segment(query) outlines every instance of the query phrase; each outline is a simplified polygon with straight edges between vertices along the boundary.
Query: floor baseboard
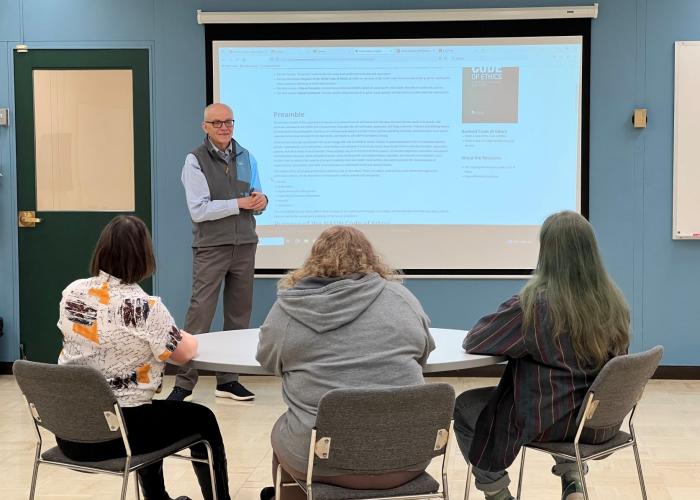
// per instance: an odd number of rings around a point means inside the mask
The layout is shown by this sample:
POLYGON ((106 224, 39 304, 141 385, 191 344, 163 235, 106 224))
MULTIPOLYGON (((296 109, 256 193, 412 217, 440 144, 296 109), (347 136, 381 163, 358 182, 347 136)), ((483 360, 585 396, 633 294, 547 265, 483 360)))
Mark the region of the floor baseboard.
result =
MULTIPOLYGON (((659 366, 652 378, 657 379, 696 380, 700 380, 700 366, 659 366)), ((505 365, 494 365, 490 366, 468 369, 426 374, 426 377, 500 377, 505 369, 505 365)), ((0 375, 8 375, 12 373, 12 362, 0 362, 0 375)), ((165 371, 166 375, 176 375, 178 367, 168 364, 165 371)), ((214 375, 215 372, 200 369, 199 374, 203 376, 214 375)))

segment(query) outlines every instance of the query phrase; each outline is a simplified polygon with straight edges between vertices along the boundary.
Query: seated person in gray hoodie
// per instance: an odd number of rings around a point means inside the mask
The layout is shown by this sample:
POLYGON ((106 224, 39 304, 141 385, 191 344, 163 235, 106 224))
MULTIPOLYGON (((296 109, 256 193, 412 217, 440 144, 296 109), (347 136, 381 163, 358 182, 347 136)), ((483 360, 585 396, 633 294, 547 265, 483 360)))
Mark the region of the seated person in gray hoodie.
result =
MULTIPOLYGON (((422 369, 435 346, 429 330, 430 322, 417 299, 396 278, 396 273, 383 263, 363 233, 351 227, 335 226, 324 231, 315 242, 309 256, 300 269, 291 272, 279 281, 277 299, 261 328, 256 358, 264 368, 283 378, 282 384, 283 398, 289 409, 275 423, 271 434, 274 476, 278 462, 291 475, 305 480, 310 437, 319 401, 331 389, 394 387, 424 384, 422 369)), ((315 465, 314 476, 317 481, 358 489, 385 489, 395 487, 415 478, 428 464, 416 464, 413 470, 374 475, 352 475, 315 465)), ((274 488, 264 488, 260 498, 272 498, 274 488)), ((292 492, 295 488, 284 488, 284 498, 291 498, 292 492)))

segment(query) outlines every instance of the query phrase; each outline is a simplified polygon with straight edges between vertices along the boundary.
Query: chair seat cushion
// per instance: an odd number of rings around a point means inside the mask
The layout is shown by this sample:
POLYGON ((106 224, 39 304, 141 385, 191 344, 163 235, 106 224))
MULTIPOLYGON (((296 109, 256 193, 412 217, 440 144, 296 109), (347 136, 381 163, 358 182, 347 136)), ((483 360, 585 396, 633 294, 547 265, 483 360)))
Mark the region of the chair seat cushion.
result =
POLYGON ((385 498, 397 496, 404 496, 435 493, 440 487, 439 483, 429 474, 424 472, 414 479, 396 488, 380 490, 362 490, 350 489, 322 483, 313 483, 313 496, 314 500, 357 500, 373 498, 385 498))
MULTIPOLYGON (((68 466, 72 466, 87 467, 112 472, 120 472, 124 471, 126 457, 123 457, 93 462, 73 460, 69 458, 57 447, 53 447, 42 453, 41 458, 46 461, 50 461, 68 466)), ((130 469, 132 470, 141 466, 164 458, 202 439, 200 435, 196 434, 181 440, 165 448, 149 453, 138 455, 132 455, 130 469)))
MULTIPOLYGON (((578 444, 582 459, 584 459, 607 451, 629 442, 631 438, 630 434, 620 431, 611 439, 603 443, 597 444, 578 444)), ((534 442, 527 445, 527 447, 540 450, 547 452, 551 452, 563 454, 575 457, 575 449, 573 443, 565 442, 552 442, 548 443, 534 442)))

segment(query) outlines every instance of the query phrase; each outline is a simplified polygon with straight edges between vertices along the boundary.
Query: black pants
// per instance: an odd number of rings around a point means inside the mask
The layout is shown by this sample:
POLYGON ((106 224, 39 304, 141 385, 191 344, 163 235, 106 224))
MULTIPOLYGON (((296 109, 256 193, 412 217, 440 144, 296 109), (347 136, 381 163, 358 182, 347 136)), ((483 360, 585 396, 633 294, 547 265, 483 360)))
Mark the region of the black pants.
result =
MULTIPOLYGON (((150 404, 122 409, 132 454, 141 454, 159 450, 193 434, 200 434, 204 440, 208 441, 212 450, 217 495, 219 500, 230 500, 225 451, 223 442, 215 415, 207 407, 194 403, 178 401, 155 400, 150 404)), ((123 457, 125 452, 121 438, 103 443, 79 443, 57 439, 57 443, 63 453, 73 460, 86 461, 95 461, 123 457)), ((148 500, 169 500, 164 484, 162 460, 137 471, 144 496, 148 500)), ((205 500, 213 499, 208 464, 192 462, 197 477, 205 500)), ((198 458, 207 458, 206 447, 201 444, 191 447, 192 456, 198 458)))

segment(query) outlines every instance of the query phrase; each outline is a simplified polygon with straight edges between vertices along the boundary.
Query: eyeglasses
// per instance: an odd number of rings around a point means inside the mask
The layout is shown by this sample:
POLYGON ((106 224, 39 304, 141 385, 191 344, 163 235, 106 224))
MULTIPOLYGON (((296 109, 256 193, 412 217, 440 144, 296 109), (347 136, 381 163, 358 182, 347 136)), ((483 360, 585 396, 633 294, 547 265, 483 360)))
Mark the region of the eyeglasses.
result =
POLYGON ((205 121, 205 123, 211 124, 214 128, 218 129, 222 127, 224 125, 228 128, 232 128, 234 125, 235 120, 233 119, 229 119, 231 120, 223 120, 205 121))

